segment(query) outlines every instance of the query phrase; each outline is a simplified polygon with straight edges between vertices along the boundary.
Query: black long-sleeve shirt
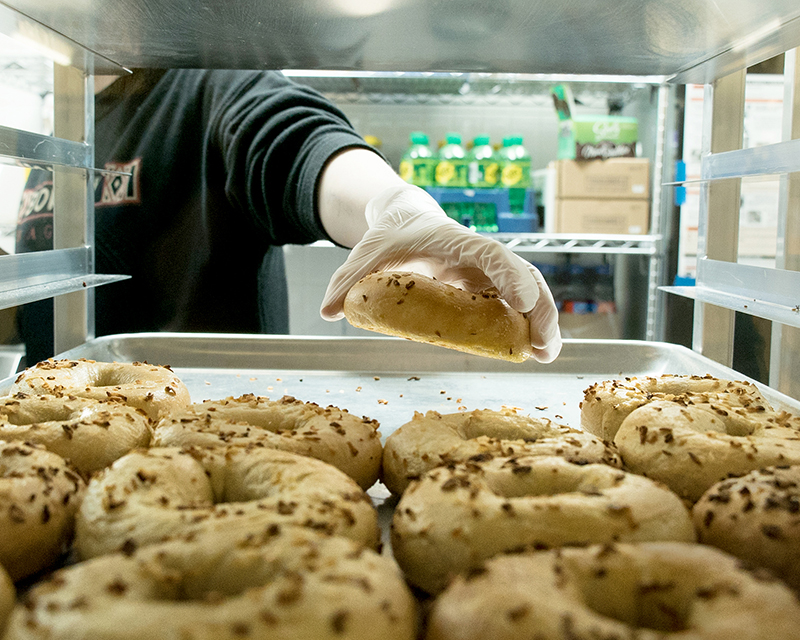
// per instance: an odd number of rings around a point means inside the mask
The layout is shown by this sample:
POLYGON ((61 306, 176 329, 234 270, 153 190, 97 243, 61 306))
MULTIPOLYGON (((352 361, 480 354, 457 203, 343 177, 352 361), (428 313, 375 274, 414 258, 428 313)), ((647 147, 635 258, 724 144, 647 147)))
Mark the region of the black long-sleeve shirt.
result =
MULTIPOLYGON (((105 174, 96 177, 96 272, 132 275, 132 279, 96 288, 96 329, 98 335, 145 331, 187 331, 267 333, 288 333, 288 307, 281 245, 329 239, 320 222, 314 199, 323 167, 332 156, 348 147, 368 147, 337 108, 315 91, 292 82, 279 73, 213 70, 138 71, 117 81, 96 96, 96 165, 131 172, 131 178, 105 174)), ((19 213, 16 246, 17 253, 52 248, 52 178, 48 171, 32 170, 19 213)), ((21 331, 28 348, 28 364, 52 355, 52 301, 28 305, 21 313, 21 331)))

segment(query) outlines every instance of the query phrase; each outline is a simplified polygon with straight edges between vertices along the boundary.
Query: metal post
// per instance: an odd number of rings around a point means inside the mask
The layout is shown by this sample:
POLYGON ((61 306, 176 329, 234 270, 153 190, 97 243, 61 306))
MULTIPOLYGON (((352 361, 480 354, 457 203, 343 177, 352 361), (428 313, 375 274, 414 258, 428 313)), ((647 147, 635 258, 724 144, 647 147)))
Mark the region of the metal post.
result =
POLYGON ((658 92, 657 140, 653 173, 652 205, 650 232, 659 236, 656 251, 651 254, 649 261, 649 274, 646 340, 664 340, 666 326, 666 295, 657 289, 666 283, 666 256, 673 217, 673 188, 664 189, 661 185, 674 179, 673 173, 676 159, 676 146, 668 144, 668 136, 675 131, 675 88, 671 85, 661 85, 658 92))
MULTIPOLYGON (((94 201, 93 172, 55 166, 54 171, 54 249, 85 246, 94 247, 94 201)), ((94 166, 94 110, 93 77, 76 67, 68 67, 55 64, 54 69, 54 134, 59 137, 87 144, 91 151, 90 165, 94 166)), ((54 334, 56 354, 84 343, 89 338, 94 336, 94 298, 92 288, 54 298, 54 334)), ((91 251, 89 272, 94 273, 94 259, 91 251)))
MULTIPOLYGON (((794 271, 800 271, 800 174, 793 173, 781 177, 777 235, 776 268, 794 271)), ((772 326, 769 385, 792 397, 800 398, 800 329, 774 322, 772 326)), ((783 141, 800 138, 800 60, 798 60, 798 48, 785 53, 785 67, 784 71, 785 85, 783 115, 783 141)))
MULTIPOLYGON (((698 259, 707 258, 732 262, 737 261, 741 179, 736 178, 707 183, 702 186, 700 201, 700 216, 698 228, 698 259)), ((704 113, 703 156, 742 148, 746 72, 742 70, 717 80, 706 86, 704 113)), ((696 301, 695 306, 692 346, 694 350, 726 366, 732 366, 735 314, 730 310, 696 301)))

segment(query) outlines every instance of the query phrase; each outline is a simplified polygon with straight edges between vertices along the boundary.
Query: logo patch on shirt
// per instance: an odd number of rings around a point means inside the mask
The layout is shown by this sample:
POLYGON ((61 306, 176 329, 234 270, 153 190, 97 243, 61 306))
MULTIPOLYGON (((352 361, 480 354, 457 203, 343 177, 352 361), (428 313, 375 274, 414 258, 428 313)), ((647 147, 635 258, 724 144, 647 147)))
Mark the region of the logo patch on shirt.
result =
POLYGON ((109 162, 104 165, 104 169, 132 174, 129 175, 104 174, 100 183, 100 193, 96 198, 96 207, 130 204, 137 204, 141 203, 140 184, 140 179, 141 158, 137 158, 129 162, 123 163, 109 162))

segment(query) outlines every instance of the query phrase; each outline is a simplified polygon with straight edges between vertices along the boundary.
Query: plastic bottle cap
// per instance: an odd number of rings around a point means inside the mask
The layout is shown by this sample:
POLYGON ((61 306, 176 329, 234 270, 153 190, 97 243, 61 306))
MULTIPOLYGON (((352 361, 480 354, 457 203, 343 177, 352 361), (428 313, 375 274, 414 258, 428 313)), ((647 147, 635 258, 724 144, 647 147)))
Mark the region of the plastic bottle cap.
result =
POLYGON ((513 143, 513 137, 511 136, 505 136, 503 139, 503 146, 506 147, 511 146, 513 143))
POLYGON ((473 140, 474 146, 479 146, 488 145, 490 140, 490 136, 475 136, 474 141, 473 140))
POLYGON ((410 135, 410 141, 414 144, 422 144, 427 145, 429 141, 428 137, 425 133, 421 132, 412 132, 410 135))
POLYGON ((461 144, 461 135, 456 133, 446 133, 446 144, 461 144))

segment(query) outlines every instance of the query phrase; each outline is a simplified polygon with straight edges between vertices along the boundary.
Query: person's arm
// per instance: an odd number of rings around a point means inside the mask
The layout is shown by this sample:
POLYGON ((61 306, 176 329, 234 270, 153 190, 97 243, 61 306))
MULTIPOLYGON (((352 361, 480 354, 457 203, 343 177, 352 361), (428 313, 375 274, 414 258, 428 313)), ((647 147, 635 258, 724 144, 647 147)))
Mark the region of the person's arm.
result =
POLYGON ((369 201, 380 192, 389 187, 406 184, 383 159, 374 152, 367 149, 351 148, 343 151, 332 158, 326 166, 320 180, 317 199, 319 216, 322 224, 329 236, 336 242, 347 247, 354 247, 362 238, 368 229, 365 213, 369 201))
POLYGON ((364 225, 364 202, 358 204, 360 215, 349 216, 345 211, 355 210, 351 203, 346 206, 340 200, 348 198, 348 189, 340 188, 351 173, 351 154, 369 159, 358 163, 361 171, 366 163, 390 178, 394 174, 384 159, 356 133, 344 114, 324 96, 312 89, 294 82, 277 72, 249 72, 216 70, 209 73, 204 90, 206 108, 210 114, 210 146, 221 164, 218 175, 224 176, 226 196, 233 208, 253 218, 258 229, 263 229, 268 244, 305 244, 324 238, 352 248, 366 229, 342 232, 351 223, 364 225), (320 198, 321 190, 339 195, 320 198))

